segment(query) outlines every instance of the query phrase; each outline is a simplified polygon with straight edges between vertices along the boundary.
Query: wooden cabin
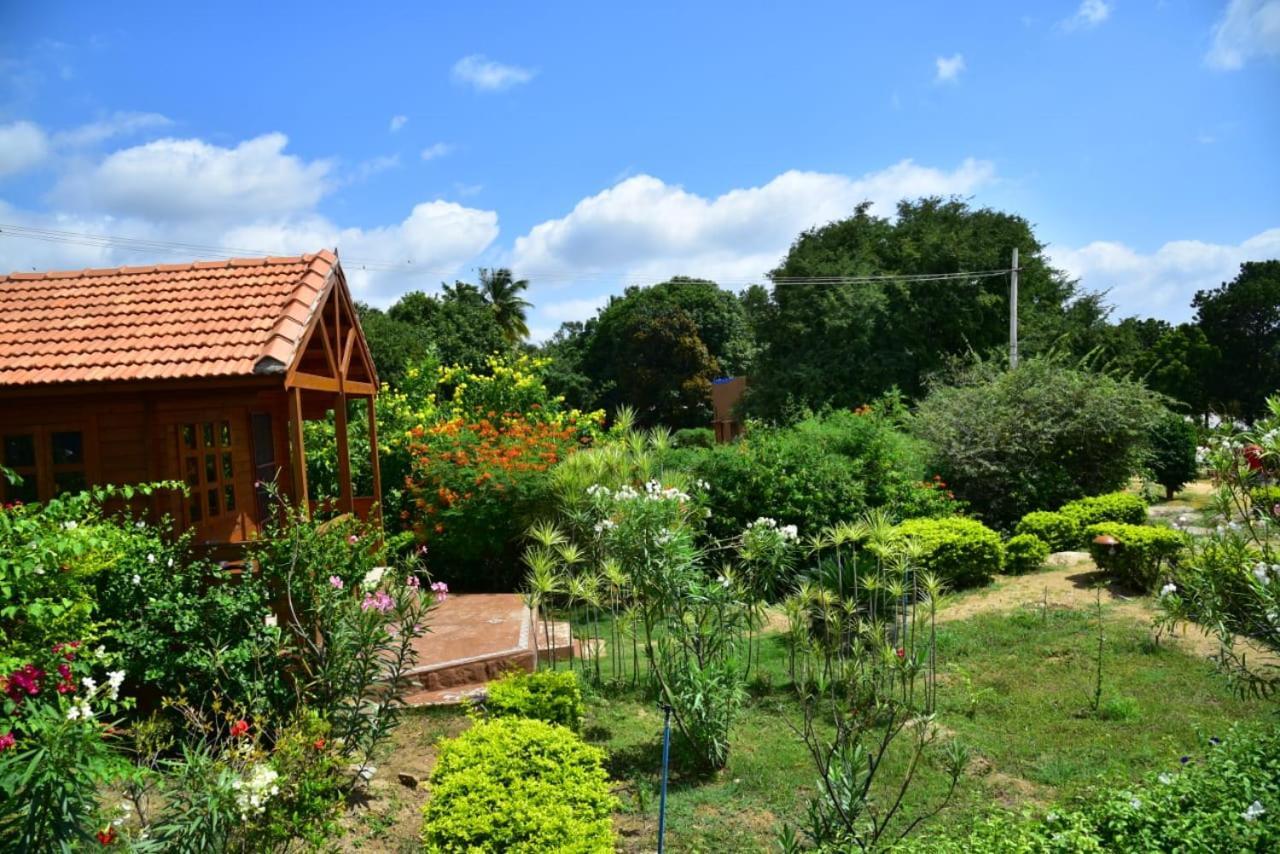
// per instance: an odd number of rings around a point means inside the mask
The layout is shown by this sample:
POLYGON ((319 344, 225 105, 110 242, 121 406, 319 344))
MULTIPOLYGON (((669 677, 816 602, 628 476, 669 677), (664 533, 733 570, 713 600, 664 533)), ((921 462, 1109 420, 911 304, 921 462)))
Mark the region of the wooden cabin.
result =
MULTIPOLYGON (((212 552, 249 540, 273 511, 262 484, 272 482, 293 502, 307 496, 303 421, 334 415, 337 434, 338 509, 368 517, 377 510, 372 499, 353 496, 347 442, 348 400, 361 398, 375 448, 374 398, 379 383, 336 252, 325 251, 307 255, 0 276, 0 462, 24 478, 17 486, 0 477, 0 499, 6 502, 43 500, 90 485, 180 480, 188 484, 189 496, 173 490, 153 497, 149 509, 157 517, 167 515, 212 552)), ((375 495, 381 492, 376 451, 371 460, 375 495)))

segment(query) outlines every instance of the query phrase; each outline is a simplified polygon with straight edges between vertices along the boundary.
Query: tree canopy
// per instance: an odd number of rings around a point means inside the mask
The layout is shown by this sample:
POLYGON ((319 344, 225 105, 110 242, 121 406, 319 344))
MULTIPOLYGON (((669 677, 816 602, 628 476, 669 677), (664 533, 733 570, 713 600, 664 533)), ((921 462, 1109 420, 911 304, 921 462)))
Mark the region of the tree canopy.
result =
POLYGON ((1219 410, 1252 420, 1266 411, 1265 397, 1280 386, 1280 260, 1243 263, 1236 278, 1214 289, 1198 292, 1193 299, 1198 324, 1207 342, 1219 356, 1210 374, 1213 401, 1219 410))

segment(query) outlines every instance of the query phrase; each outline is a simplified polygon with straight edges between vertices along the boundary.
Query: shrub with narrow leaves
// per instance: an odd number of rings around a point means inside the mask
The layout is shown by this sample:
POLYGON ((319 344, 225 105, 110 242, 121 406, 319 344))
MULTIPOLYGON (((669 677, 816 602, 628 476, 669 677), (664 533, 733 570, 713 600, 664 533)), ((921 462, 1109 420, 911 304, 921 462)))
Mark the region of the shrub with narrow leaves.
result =
POLYGON ((608 779, 602 765, 605 754, 564 727, 530 719, 500 718, 478 723, 456 738, 442 742, 437 764, 430 777, 431 799, 424 808, 423 843, 429 852, 579 852, 583 854, 613 851, 614 836, 611 817, 619 802, 610 794, 608 779))

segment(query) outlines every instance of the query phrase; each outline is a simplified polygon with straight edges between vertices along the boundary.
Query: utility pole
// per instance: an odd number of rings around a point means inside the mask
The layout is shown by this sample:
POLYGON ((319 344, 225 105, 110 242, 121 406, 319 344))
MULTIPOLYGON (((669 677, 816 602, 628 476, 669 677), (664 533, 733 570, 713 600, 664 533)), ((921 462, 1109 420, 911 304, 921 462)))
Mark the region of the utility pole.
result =
POLYGON ((1018 250, 1015 246, 1012 251, 1012 257, 1010 287, 1009 318, 1009 334, 1010 338, 1009 351, 1010 369, 1016 369, 1018 365, 1018 275, 1019 271, 1018 250))

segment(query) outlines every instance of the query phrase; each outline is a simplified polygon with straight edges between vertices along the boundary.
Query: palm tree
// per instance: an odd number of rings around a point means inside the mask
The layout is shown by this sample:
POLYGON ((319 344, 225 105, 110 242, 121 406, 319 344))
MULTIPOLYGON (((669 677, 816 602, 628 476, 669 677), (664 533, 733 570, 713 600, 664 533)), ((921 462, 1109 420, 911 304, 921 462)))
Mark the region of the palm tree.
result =
POLYGON ((479 272, 481 292, 485 301, 493 310, 498 324, 509 342, 513 344, 527 337, 529 332, 526 320, 526 310, 533 306, 519 295, 528 288, 528 280, 514 280, 510 269, 504 268, 493 269, 481 268, 479 272))

